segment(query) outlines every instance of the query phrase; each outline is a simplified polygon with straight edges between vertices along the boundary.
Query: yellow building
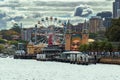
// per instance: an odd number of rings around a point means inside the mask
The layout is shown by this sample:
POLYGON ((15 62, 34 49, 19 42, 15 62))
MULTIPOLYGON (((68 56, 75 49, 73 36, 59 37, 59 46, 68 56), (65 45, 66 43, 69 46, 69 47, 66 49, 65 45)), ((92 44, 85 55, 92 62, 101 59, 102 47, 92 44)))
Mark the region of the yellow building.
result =
POLYGON ((45 44, 41 44, 35 45, 30 41, 27 46, 27 54, 32 55, 36 54, 41 52, 41 49, 45 47, 46 45, 45 44))
POLYGON ((27 46, 27 54, 32 54, 30 55, 34 54, 34 44, 30 41, 27 46))

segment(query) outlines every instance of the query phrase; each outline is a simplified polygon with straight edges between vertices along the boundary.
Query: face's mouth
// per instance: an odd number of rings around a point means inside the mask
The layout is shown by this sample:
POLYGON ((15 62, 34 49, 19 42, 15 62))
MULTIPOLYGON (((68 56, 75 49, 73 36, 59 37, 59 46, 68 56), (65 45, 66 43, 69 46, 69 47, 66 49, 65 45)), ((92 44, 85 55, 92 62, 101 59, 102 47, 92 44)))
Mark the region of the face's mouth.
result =
POLYGON ((78 48, 73 48, 70 50, 74 51, 78 51, 78 48))

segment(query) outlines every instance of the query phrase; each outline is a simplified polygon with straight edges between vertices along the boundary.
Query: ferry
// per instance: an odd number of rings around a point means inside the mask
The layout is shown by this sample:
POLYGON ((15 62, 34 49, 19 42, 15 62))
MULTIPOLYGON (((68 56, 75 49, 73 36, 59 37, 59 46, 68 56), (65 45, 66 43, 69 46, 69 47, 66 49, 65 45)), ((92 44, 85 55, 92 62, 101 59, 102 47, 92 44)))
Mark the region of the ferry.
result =
POLYGON ((55 58, 59 56, 62 51, 62 50, 59 46, 55 45, 50 45, 46 47, 45 47, 40 51, 42 52, 36 55, 36 59, 42 61, 54 61, 55 58))

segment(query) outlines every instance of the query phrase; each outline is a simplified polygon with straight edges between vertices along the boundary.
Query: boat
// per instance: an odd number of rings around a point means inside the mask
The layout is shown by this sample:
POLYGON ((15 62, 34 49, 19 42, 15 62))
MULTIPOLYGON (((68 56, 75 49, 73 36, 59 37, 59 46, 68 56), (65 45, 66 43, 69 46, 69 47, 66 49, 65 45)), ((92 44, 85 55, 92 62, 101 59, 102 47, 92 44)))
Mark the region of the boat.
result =
POLYGON ((36 55, 36 59, 42 61, 54 61, 54 59, 58 56, 59 56, 62 51, 62 50, 59 46, 55 45, 50 45, 46 47, 45 47, 40 51, 42 52, 36 55))
POLYGON ((9 56, 5 54, 0 54, 0 57, 3 58, 7 58, 9 56))

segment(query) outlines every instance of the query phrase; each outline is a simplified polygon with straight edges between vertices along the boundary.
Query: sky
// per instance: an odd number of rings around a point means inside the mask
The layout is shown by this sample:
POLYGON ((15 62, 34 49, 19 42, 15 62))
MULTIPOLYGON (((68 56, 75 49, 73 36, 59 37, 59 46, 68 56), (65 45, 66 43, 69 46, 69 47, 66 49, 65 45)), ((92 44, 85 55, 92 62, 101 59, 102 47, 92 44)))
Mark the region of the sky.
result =
POLYGON ((41 17, 46 16, 63 17, 72 17, 75 11, 75 8, 81 5, 85 6, 89 6, 91 10, 92 9, 93 10, 93 14, 95 14, 102 11, 112 11, 112 4, 113 0, 0 0, 0 29, 4 29, 12 27, 11 26, 12 22, 23 22, 24 26, 27 27, 34 25, 37 20, 39 20, 41 17))

